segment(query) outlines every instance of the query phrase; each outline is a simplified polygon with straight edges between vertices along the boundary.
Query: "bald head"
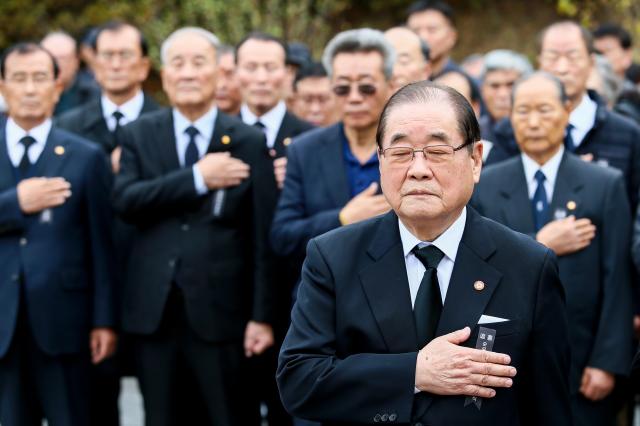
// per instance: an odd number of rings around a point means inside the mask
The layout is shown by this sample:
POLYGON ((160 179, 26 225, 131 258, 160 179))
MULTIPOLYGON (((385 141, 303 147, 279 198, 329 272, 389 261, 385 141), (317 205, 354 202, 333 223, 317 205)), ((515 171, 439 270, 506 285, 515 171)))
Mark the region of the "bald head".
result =
POLYGON ((74 38, 68 34, 63 32, 52 32, 43 38, 40 45, 49 51, 54 57, 60 69, 59 80, 65 88, 69 87, 73 82, 79 67, 79 60, 77 54, 77 44, 74 38))
POLYGON ((392 83, 395 91, 407 84, 428 79, 430 75, 431 71, 428 58, 429 56, 429 48, 426 44, 417 34, 405 27, 395 27, 386 31, 384 35, 386 40, 393 46, 396 52, 396 61, 394 65, 392 83))

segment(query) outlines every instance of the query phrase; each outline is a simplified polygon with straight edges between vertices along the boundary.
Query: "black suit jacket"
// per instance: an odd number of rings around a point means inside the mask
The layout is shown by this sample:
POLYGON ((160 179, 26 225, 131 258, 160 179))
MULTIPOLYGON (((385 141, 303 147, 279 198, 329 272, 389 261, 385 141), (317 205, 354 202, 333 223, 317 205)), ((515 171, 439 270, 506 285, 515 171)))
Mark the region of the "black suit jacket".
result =
MULTIPOLYGON (((56 121, 58 126, 97 143, 109 154, 117 145, 114 135, 109 130, 104 119, 100 97, 97 98, 85 104, 68 111, 57 117, 56 121)), ((157 110, 159 106, 152 98, 145 94, 143 106, 140 115, 157 110)))
POLYGON ((269 222, 268 207, 274 202, 268 198, 275 183, 272 167, 263 154, 264 137, 260 132, 245 125, 237 119, 218 112, 213 136, 207 152, 228 152, 251 166, 250 177, 237 186, 225 189, 222 204, 215 201, 222 191, 212 191, 202 196, 195 191, 192 168, 181 168, 178 160, 171 109, 165 109, 146 115, 123 128, 121 170, 116 179, 114 195, 116 208, 123 218, 137 227, 125 279, 123 325, 126 330, 134 333, 149 334, 157 330, 172 282, 180 283, 184 294, 187 314, 191 326, 201 338, 210 341, 241 339, 247 320, 271 322, 273 318, 271 277, 267 241, 269 222), (216 205, 223 207, 216 213, 216 205))
POLYGON ((419 421, 432 426, 451 425, 571 425, 567 374, 569 363, 564 297, 553 253, 537 243, 469 210, 437 332, 438 336, 469 326, 473 332, 465 346, 475 346, 478 330, 477 322, 483 314, 511 320, 487 325, 498 332, 493 350, 509 354, 518 372, 511 389, 498 389, 495 397, 484 401, 480 411, 474 405, 464 406, 465 396, 414 395, 416 359, 418 348, 406 269, 396 214, 391 212, 383 216, 332 231, 310 241, 303 270, 301 287, 292 315, 292 324, 281 350, 277 378, 282 399, 288 410, 296 416, 333 424, 367 424, 383 418, 402 424, 419 421), (485 283, 484 291, 476 291, 473 285, 479 279, 485 283))
MULTIPOLYGON (((560 207, 579 218, 589 218, 596 227, 596 235, 588 247, 572 254, 560 256, 558 261, 561 279, 566 291, 572 359, 570 382, 573 394, 578 392, 583 370, 587 365, 620 375, 628 374, 632 353, 632 290, 630 278, 630 258, 629 253, 631 221, 622 175, 618 170, 607 168, 584 162, 573 154, 565 153, 560 164, 550 207, 551 213, 560 207), (567 203, 575 202, 575 210, 567 210, 567 203)), ((476 188, 472 202, 480 213, 505 225, 516 231, 535 237, 533 215, 521 158, 516 157, 485 170, 476 188)))
POLYGON ((72 194, 63 205, 51 209, 46 218, 41 214, 25 215, 20 208, 17 195, 17 184, 8 155, 4 124, 0 129, 0 357, 4 356, 10 344, 15 329, 20 298, 24 296, 30 329, 40 350, 51 355, 87 353, 89 349, 89 332, 96 327, 116 327, 113 297, 113 251, 110 230, 112 216, 109 196, 112 181, 106 157, 94 144, 66 131, 53 127, 47 139, 44 150, 33 168, 35 177, 62 177, 70 183, 72 194))

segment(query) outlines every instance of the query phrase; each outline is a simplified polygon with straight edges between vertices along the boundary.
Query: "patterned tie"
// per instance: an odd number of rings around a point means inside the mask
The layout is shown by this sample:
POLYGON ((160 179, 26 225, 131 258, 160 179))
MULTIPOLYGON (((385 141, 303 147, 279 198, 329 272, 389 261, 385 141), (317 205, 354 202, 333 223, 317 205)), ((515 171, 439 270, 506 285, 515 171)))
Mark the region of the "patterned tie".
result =
POLYGON ((416 326, 418 347, 420 349, 431 341, 435 337, 443 306, 437 275, 437 267, 444 256, 443 252, 433 245, 429 245, 422 248, 415 247, 412 251, 415 256, 424 266, 425 270, 416 298, 414 306, 414 317, 416 326))
POLYGON ((27 135, 20 139, 19 143, 21 143, 24 147, 24 153, 19 164, 19 169, 22 174, 26 174, 31 166, 30 158, 29 160, 28 152, 31 146, 37 142, 32 136, 27 135))
POLYGON ((566 128, 566 131, 564 139, 564 143, 565 147, 568 151, 573 152, 575 151, 576 147, 573 140, 572 134, 572 130, 575 126, 569 123, 566 128))
POLYGON ((199 152, 195 141, 197 136, 200 132, 193 126, 189 126, 184 132, 190 137, 185 154, 185 167, 190 167, 194 165, 199 159, 199 152))
POLYGON ((537 187, 532 200, 533 218, 534 216, 535 231, 537 232, 549 221, 549 205, 546 190, 544 184, 546 177, 542 171, 538 170, 534 176, 537 182, 537 187))

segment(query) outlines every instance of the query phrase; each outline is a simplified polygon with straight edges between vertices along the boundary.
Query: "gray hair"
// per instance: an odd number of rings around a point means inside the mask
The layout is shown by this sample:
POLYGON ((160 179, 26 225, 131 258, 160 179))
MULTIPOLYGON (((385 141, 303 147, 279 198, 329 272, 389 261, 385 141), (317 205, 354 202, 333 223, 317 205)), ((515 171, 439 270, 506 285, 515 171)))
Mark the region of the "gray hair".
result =
POLYGON ((594 64, 595 69, 599 76, 602 84, 599 93, 604 99, 607 104, 610 105, 614 104, 617 99, 620 95, 623 89, 623 81, 614 71, 609 61, 605 56, 596 53, 594 64))
POLYGON ((373 52, 371 51, 379 52, 383 59, 383 73, 387 79, 391 79, 396 55, 394 49, 390 43, 385 39, 384 34, 380 31, 368 28, 361 28, 342 32, 338 34, 327 44, 322 57, 322 62, 330 77, 333 73, 332 67, 334 58, 340 53, 373 52))
POLYGON ((488 52, 484 57, 484 62, 480 80, 484 80, 487 74, 494 71, 512 70, 517 72, 521 75, 533 72, 533 68, 526 56, 511 50, 503 49, 499 49, 488 52))
POLYGON ((555 85, 557 90, 558 99, 563 106, 569 99, 566 93, 564 85, 559 78, 552 74, 548 72, 544 71, 536 71, 534 72, 530 72, 523 75, 514 82, 513 88, 511 94, 511 104, 513 109, 515 96, 520 85, 536 77, 540 77, 549 81, 555 85))
POLYGON ((182 27, 169 35, 163 42, 161 46, 161 60, 162 64, 166 64, 167 56, 170 45, 179 37, 186 34, 194 34, 199 35, 209 42, 212 46, 216 52, 221 44, 217 36, 212 33, 211 32, 199 27, 182 27))

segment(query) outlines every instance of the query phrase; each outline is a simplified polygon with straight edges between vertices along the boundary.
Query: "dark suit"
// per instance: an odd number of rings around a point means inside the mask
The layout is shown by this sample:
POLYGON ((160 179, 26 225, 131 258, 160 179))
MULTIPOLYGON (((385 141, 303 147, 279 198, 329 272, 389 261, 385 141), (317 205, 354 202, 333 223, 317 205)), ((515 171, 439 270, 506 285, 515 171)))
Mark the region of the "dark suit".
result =
POLYGON ((563 290, 557 274, 555 256, 542 246, 468 209, 466 222, 437 331, 438 337, 470 325, 473 331, 465 346, 475 346, 478 330, 476 324, 483 313, 511 320, 486 326, 498 332, 493 350, 509 354, 518 372, 512 388, 497 390, 496 398, 484 400, 480 411, 474 405, 464 406, 465 396, 440 396, 424 393, 414 395, 416 359, 418 347, 408 282, 397 218, 394 212, 354 225, 340 228, 311 240, 308 246, 298 298, 292 314, 292 323, 281 352, 277 379, 284 404, 294 415, 337 425, 376 423, 383 419, 400 424, 451 425, 571 425, 567 376, 569 358, 563 290), (483 291, 474 290, 473 283, 480 279, 486 284, 483 291))
POLYGON ((72 195, 63 205, 50 209, 50 213, 26 215, 21 211, 17 196, 18 173, 9 160, 3 125, 0 135, 0 294, 0 420, 4 426, 31 424, 24 415, 31 416, 37 422, 42 409, 50 424, 81 425, 88 424, 88 384, 86 377, 89 366, 89 332, 96 327, 112 327, 116 325, 113 298, 113 271, 111 234, 111 209, 109 201, 111 179, 105 155, 89 142, 63 130, 52 128, 43 151, 27 177, 64 177, 71 185, 72 195))
POLYGON ((273 168, 264 155, 264 139, 258 130, 250 128, 236 119, 218 112, 208 152, 228 152, 251 166, 251 176, 238 186, 226 189, 219 214, 215 212, 217 190, 201 196, 195 191, 192 168, 182 168, 178 160, 171 109, 164 109, 144 116, 122 129, 122 161, 114 192, 115 206, 123 218, 137 226, 125 279, 123 325, 125 331, 137 334, 143 348, 141 378, 148 424, 167 424, 172 402, 171 371, 176 356, 181 352, 198 378, 201 390, 209 405, 209 416, 222 424, 242 424, 242 410, 238 398, 241 393, 252 391, 242 379, 242 343, 247 320, 270 323, 274 319, 269 256, 267 245, 269 221, 268 208, 273 202, 269 197, 275 184, 273 168), (222 361, 211 362, 211 356, 224 357, 222 361), (158 367, 167 374, 158 374, 158 367))
MULTIPOLYGON (((578 404, 580 415, 573 420, 575 424, 605 424, 613 419, 608 399, 601 404, 587 403, 585 399, 577 396, 584 368, 588 366, 604 370, 616 375, 627 376, 632 356, 632 316, 629 249, 630 217, 622 176, 619 171, 586 163, 570 153, 565 153, 559 167, 550 208, 552 213, 559 207, 578 218, 589 218, 596 227, 595 237, 585 249, 558 258, 560 276, 566 292, 572 360, 570 383, 574 404, 578 404), (575 210, 567 210, 567 204, 573 200, 575 210)), ((517 157, 485 169, 476 188, 472 203, 480 213, 505 225, 518 232, 534 235, 534 220, 521 158, 517 157)))

